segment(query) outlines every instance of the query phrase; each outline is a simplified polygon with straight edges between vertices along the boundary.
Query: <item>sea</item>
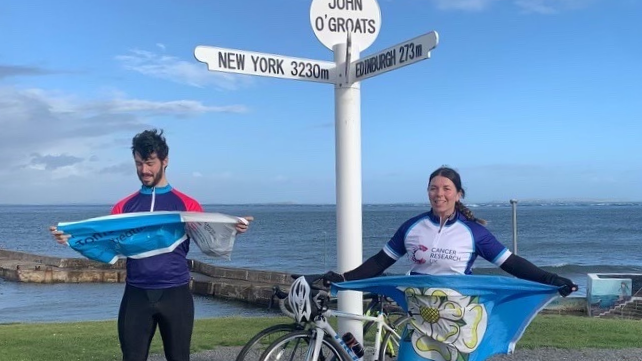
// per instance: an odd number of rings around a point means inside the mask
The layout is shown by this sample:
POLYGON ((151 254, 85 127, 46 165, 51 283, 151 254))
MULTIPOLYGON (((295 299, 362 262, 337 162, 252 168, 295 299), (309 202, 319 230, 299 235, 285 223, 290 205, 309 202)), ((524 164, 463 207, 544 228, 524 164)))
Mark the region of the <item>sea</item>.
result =
MULTIPOLYGON (((642 273, 642 202, 519 202, 516 207, 517 253, 543 269, 571 278, 580 286, 577 296, 586 295, 587 273, 642 273)), ((204 205, 205 211, 241 216, 252 215, 255 219, 248 232, 237 237, 230 261, 205 255, 193 244, 188 257, 204 262, 221 266, 298 273, 320 273, 336 268, 336 209, 334 205, 246 204, 242 205, 204 205)), ((69 322, 116 319, 124 284, 32 284, 12 282, 0 279, 0 323, 69 322)), ((68 247, 57 244, 49 234, 48 227, 59 222, 76 221, 109 214, 111 205, 0 205, 0 248, 34 254, 69 258, 81 256, 68 247)), ((427 204, 378 204, 362 206, 363 260, 378 252, 404 221, 429 209, 427 204)), ((513 209, 510 202, 467 204, 477 217, 488 221, 488 229, 508 248, 513 250, 513 209)), ((220 300, 203 296, 195 296, 196 318, 274 315, 276 311, 239 302, 220 300)), ((500 269, 478 257, 473 272, 481 274, 502 274, 500 269)), ((410 268, 409 260, 401 259, 388 270, 388 274, 403 274, 410 268)))

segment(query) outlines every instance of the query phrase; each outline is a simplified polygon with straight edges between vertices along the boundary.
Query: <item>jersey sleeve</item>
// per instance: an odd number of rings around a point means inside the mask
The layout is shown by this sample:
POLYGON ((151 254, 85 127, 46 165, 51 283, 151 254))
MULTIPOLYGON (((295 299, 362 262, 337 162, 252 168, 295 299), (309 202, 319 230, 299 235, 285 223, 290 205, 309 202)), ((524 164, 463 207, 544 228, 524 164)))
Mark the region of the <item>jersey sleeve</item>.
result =
POLYGON ((172 189, 172 192, 178 196, 181 201, 184 205, 186 211, 195 212, 204 212, 203 208, 202 207, 199 202, 183 193, 175 189, 172 189))
POLYGON ((488 261, 500 267, 512 253, 502 244, 497 240, 493 234, 481 225, 476 224, 472 228, 475 240, 475 245, 476 253, 488 261))
POLYGON ((386 244, 383 249, 384 252, 395 261, 397 260, 407 253, 405 246, 405 236, 407 232, 408 228, 405 223, 398 229, 390 240, 386 244))
POLYGON ((111 213, 112 215, 125 213, 124 209, 127 202, 138 194, 138 192, 136 192, 121 200, 112 207, 111 213))
POLYGON ((201 205, 197 201, 192 199, 192 202, 186 202, 186 205, 187 211, 198 212, 204 212, 204 211, 201 205))
POLYGON ((123 213, 122 208, 123 208, 121 203, 116 203, 112 208, 110 214, 113 215, 119 214, 123 213))

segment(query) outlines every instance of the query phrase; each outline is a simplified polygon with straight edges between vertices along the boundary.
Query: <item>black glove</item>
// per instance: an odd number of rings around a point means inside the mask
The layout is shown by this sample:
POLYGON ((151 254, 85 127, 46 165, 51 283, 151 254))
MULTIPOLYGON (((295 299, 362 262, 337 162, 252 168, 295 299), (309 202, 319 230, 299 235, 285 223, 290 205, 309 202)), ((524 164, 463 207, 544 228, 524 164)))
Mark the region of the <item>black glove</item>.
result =
POLYGON ((557 275, 554 275, 552 279, 550 284, 559 287, 558 291, 561 296, 565 297, 569 295, 573 292, 578 290, 578 285, 574 284, 571 280, 557 275))
POLYGON ((329 287, 332 283, 337 283, 346 281, 344 276, 341 274, 337 273, 333 271, 329 271, 323 275, 323 283, 325 287, 329 287))

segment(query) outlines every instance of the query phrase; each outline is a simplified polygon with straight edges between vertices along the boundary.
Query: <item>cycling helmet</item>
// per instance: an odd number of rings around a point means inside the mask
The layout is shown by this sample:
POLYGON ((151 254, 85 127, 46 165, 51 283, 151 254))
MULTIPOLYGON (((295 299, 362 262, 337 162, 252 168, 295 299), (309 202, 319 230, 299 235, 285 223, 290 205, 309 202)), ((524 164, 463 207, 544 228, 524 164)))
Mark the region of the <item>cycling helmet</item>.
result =
POLYGON ((311 320, 312 311, 311 296, 311 289, 304 276, 301 276, 294 281, 289 291, 288 301, 297 322, 305 322, 311 320))

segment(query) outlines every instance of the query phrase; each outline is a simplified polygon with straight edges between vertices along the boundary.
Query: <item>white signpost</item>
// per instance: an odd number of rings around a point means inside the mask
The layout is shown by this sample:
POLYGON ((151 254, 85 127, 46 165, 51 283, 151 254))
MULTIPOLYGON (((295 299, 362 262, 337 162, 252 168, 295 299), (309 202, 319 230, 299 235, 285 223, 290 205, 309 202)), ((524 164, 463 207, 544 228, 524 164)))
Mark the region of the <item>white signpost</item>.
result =
POLYGON ((359 47, 359 50, 364 50, 372 44, 378 35, 381 25, 381 18, 380 9, 376 0, 313 0, 310 10, 310 22, 316 36, 321 43, 332 51, 335 45, 345 43, 347 33, 351 33, 353 42, 359 47))
POLYGON ((363 59, 352 62, 350 66, 350 79, 356 81, 360 81, 400 67, 412 64, 430 57, 430 50, 434 49, 438 42, 438 34, 434 31, 396 45, 369 56, 363 59))
POLYGON ((335 84, 335 64, 331 62, 281 56, 277 55, 205 46, 197 46, 194 52, 196 59, 207 64, 209 70, 245 74, 301 80, 329 83, 335 84))
MULTIPOLYGON (((313 60, 231 49, 202 46, 196 47, 194 54, 197 60, 207 64, 209 70, 334 84, 335 90, 336 193, 337 241, 337 272, 343 272, 353 269, 362 263, 362 222, 360 81, 429 58, 430 51, 438 45, 438 33, 431 32, 391 47, 360 60, 360 52, 366 49, 375 41, 381 26, 381 15, 377 0, 312 0, 310 11, 310 20, 313 31, 320 42, 334 52, 334 62, 313 60)), ((363 310, 361 292, 345 291, 338 295, 338 310, 361 314, 363 310)), ((361 322, 354 320, 339 320, 339 331, 353 333, 358 340, 363 340, 361 322)))

